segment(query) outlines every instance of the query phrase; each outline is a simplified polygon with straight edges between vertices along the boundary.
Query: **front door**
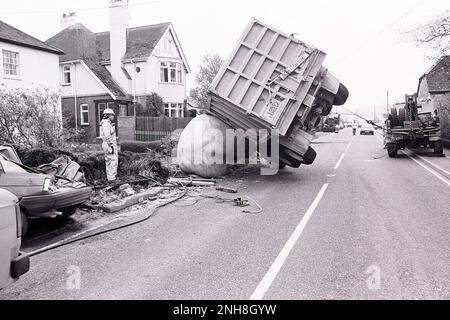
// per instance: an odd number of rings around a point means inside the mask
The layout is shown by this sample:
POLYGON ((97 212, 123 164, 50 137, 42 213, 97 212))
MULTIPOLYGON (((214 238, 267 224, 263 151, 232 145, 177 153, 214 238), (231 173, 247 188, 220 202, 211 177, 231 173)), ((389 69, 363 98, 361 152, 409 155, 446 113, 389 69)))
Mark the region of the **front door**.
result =
MULTIPOLYGON (((115 121, 113 122, 117 122, 118 108, 117 104, 113 101, 101 100, 103 101, 95 101, 96 124, 96 131, 97 137, 100 137, 100 124, 103 118, 103 113, 106 108, 108 108, 113 109, 115 114, 116 114, 115 121)), ((116 135, 117 133, 117 124, 116 126, 116 135)))

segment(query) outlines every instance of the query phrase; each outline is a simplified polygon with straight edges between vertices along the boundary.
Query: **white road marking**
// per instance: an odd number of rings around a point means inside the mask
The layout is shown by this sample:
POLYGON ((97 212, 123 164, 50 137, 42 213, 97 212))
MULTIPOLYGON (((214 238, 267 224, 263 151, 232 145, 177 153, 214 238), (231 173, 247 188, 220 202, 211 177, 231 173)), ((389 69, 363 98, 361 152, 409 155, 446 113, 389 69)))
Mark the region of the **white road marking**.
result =
POLYGON ((329 184, 324 184, 313 202, 310 206, 291 236, 286 243, 266 274, 253 293, 250 298, 252 300, 262 300, 266 292, 267 292, 283 265, 294 246, 301 235, 305 227, 321 200, 329 184))
POLYGON ((426 170, 435 176, 440 180, 446 184, 450 187, 450 181, 444 177, 434 170, 430 168, 424 164, 419 161, 415 159, 405 151, 401 151, 419 165, 426 170))
POLYGON ((339 159, 334 168, 334 170, 337 170, 339 167, 345 155, 345 152, 344 152, 339 159))
MULTIPOLYGON (((348 151, 348 149, 349 149, 351 145, 351 141, 350 141, 347 146, 345 150, 348 151)), ((353 139, 352 138, 352 140, 353 140, 353 139)))
POLYGON ((450 172, 442 168, 436 164, 422 157, 421 156, 416 154, 417 157, 424 161, 433 166, 439 170, 450 176, 450 172))

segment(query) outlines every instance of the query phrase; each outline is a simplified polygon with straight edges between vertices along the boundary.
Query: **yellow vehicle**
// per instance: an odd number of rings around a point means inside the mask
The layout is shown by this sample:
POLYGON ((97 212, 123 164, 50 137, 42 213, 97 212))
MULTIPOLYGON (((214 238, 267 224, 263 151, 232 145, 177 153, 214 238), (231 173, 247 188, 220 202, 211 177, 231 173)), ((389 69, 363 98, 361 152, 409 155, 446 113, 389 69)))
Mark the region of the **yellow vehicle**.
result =
POLYGON ((7 190, 0 189, 0 290, 13 282, 29 270, 29 257, 19 251, 21 243, 21 216, 17 197, 7 190))

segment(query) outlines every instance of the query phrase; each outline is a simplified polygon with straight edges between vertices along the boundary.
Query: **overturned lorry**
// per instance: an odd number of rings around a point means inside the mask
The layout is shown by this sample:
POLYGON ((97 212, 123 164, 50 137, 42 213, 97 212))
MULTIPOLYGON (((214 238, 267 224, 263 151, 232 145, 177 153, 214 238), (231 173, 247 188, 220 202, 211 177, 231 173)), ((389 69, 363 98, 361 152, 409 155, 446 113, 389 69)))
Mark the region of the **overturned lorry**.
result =
POLYGON ((230 55, 223 65, 213 81, 209 95, 209 104, 208 113, 218 118, 234 129, 264 129, 271 133, 275 129, 279 135, 280 167, 289 166, 297 168, 302 164, 312 164, 317 154, 310 146, 315 129, 320 125, 322 117, 328 116, 334 105, 342 105, 346 102, 349 93, 345 86, 322 65, 326 54, 318 49, 304 43, 293 36, 277 30, 262 22, 252 18, 230 55))

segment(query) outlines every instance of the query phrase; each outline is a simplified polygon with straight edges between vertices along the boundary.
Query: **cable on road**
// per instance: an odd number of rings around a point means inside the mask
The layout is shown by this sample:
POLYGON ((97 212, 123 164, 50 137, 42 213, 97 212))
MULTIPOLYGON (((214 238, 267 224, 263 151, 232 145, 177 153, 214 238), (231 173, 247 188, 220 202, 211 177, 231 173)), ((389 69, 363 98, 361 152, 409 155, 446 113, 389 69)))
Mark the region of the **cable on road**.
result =
MULTIPOLYGON (((174 203, 187 196, 190 197, 196 197, 188 194, 188 189, 185 185, 181 184, 182 194, 173 199, 170 200, 156 206, 154 210, 153 210, 143 218, 138 220, 115 227, 100 231, 73 239, 63 241, 25 254, 31 257, 36 256, 43 253, 68 245, 74 243, 104 234, 119 230, 136 225, 148 220, 150 217, 154 216, 157 211, 161 208, 174 203)), ((200 192, 198 192, 199 194, 192 204, 186 205, 184 206, 190 206, 194 205, 203 199, 216 199, 216 202, 221 203, 227 203, 225 202, 235 203, 236 199, 223 198, 218 195, 214 196, 207 195, 200 192)), ((245 196, 247 199, 252 201, 258 208, 257 210, 244 210, 241 212, 255 214, 262 212, 262 207, 253 199, 248 196, 245 196)))
POLYGON ((123 225, 92 233, 88 235, 54 244, 34 251, 26 254, 30 257, 36 256, 43 253, 77 242, 90 238, 122 229, 136 225, 141 223, 147 220, 154 215, 157 211, 159 209, 175 202, 183 198, 187 193, 187 187, 182 184, 182 194, 173 199, 163 203, 156 206, 154 210, 153 210, 143 218, 123 225))
POLYGON ((257 201, 250 197, 245 194, 246 201, 236 201, 241 198, 228 198, 222 197, 218 195, 208 195, 196 190, 197 194, 187 194, 186 197, 194 199, 186 204, 174 204, 174 206, 181 207, 186 207, 195 205, 202 200, 211 199, 215 200, 215 203, 232 203, 236 205, 239 203, 245 203, 245 205, 249 205, 246 203, 252 201, 256 206, 258 210, 243 210, 242 212, 244 213, 257 214, 262 212, 263 210, 257 201))

